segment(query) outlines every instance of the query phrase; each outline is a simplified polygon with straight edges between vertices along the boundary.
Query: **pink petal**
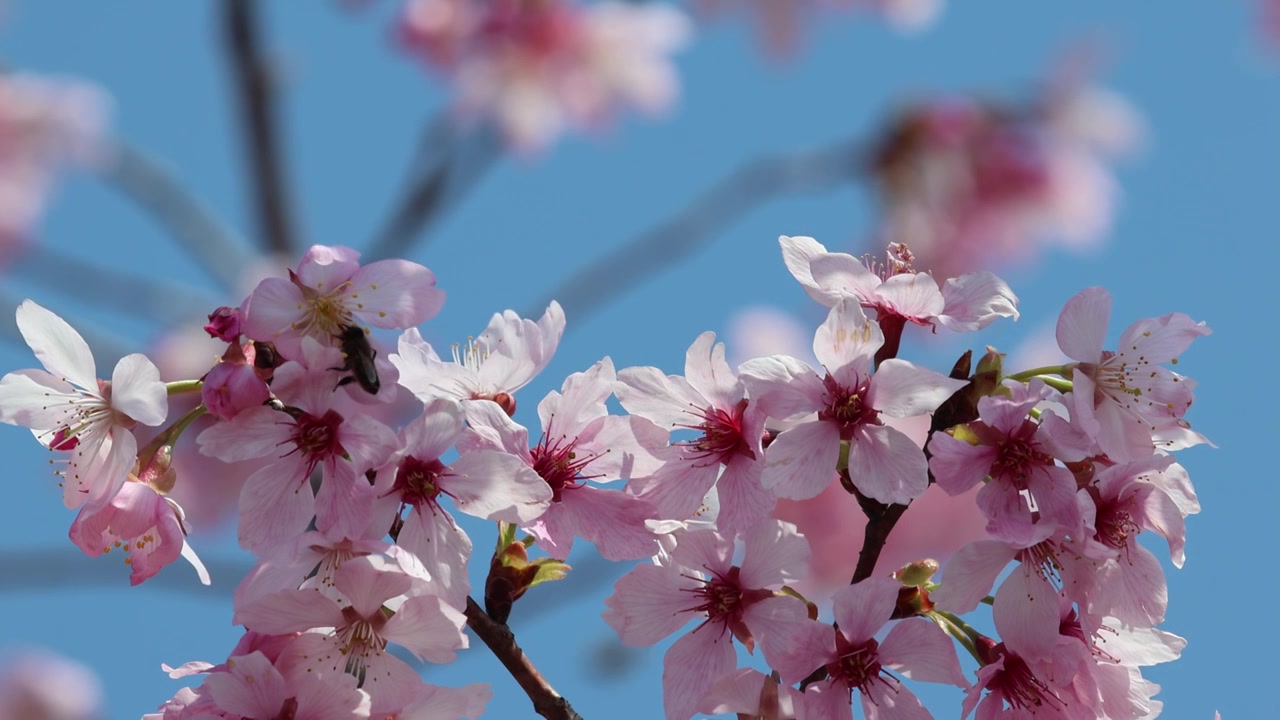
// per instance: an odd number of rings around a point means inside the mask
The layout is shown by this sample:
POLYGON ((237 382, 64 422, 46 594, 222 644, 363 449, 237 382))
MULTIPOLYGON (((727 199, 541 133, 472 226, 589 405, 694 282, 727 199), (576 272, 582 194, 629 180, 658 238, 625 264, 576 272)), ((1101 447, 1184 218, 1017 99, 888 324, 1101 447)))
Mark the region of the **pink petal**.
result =
POLYGON ((821 303, 829 307, 836 305, 841 299, 849 298, 861 304, 873 304, 876 300, 876 294, 882 283, 880 277, 870 271, 861 261, 846 253, 825 253, 810 260, 810 267, 815 283, 827 293, 831 299, 821 303))
POLYGON ((856 299, 844 298, 831 309, 827 318, 815 333, 813 349, 816 358, 829 372, 841 368, 851 368, 860 375, 870 372, 872 359, 885 340, 878 326, 867 318, 856 299))
POLYGON ((1060 349, 1069 357, 1080 362, 1096 363, 1100 361, 1112 306, 1110 294, 1103 287, 1091 287, 1080 292, 1068 301, 1058 319, 1056 335, 1060 349))
POLYGON ((414 701, 397 716, 402 720, 475 720, 484 714, 488 702, 492 699, 493 693, 488 684, 475 683, 459 688, 435 686, 427 684, 414 701))
POLYGON ((449 515, 443 511, 434 514, 431 510, 412 509, 406 518, 397 542, 401 546, 415 555, 431 575, 433 583, 439 590, 439 594, 453 601, 454 605, 463 606, 470 588, 467 572, 467 564, 472 552, 472 543, 461 527, 457 526, 449 515))
POLYGON ((788 356, 777 355, 749 360, 741 366, 742 379, 749 391, 752 403, 759 406, 769 417, 784 420, 821 409, 826 391, 821 378, 804 361, 788 356))
MULTIPOLYGON (((7 373, 0 381, 0 421, 49 433, 66 421, 71 407, 70 403, 79 403, 84 395, 68 383, 44 371, 31 369, 7 373)), ((46 444, 51 440, 47 437, 37 437, 39 441, 46 444)))
POLYGON ((980 271, 947 280, 941 290, 946 305, 938 318, 939 322, 950 330, 960 332, 971 331, 983 328, 999 317, 1019 318, 1017 297, 1005 282, 993 274, 985 271, 980 271))
POLYGON ((909 619, 897 623, 881 643, 878 654, 881 663, 906 677, 916 681, 949 684, 964 688, 969 687, 959 663, 953 641, 934 623, 922 620, 909 619))
POLYGON ((1038 568, 1020 565, 1008 577, 996 592, 992 613, 996 628, 1001 638, 1013 652, 1029 660, 1052 660, 1059 635, 1060 614, 1057 590, 1040 575, 1038 568))
POLYGON ((207 678, 205 687, 219 709, 237 716, 250 717, 270 717, 279 713, 283 702, 293 694, 280 673, 260 651, 230 658, 226 663, 227 671, 214 673, 207 678))
POLYGON ((618 371, 619 382, 614 392, 622 406, 630 413, 643 416, 665 428, 673 428, 679 425, 689 424, 697 418, 694 414, 709 406, 709 402, 682 377, 665 375, 655 367, 632 367, 618 371))
POLYGON ((721 466, 717 463, 705 464, 679 459, 670 461, 651 477, 633 479, 631 486, 637 495, 652 504, 661 519, 685 520, 693 516, 701 506, 703 498, 715 483, 721 466))
POLYGON ((338 431, 340 443, 349 456, 351 465, 360 473, 381 466, 398 447, 399 443, 395 433, 381 422, 366 414, 347 414, 338 431))
POLYGON ((1117 345, 1118 349, 1142 358, 1153 365, 1173 363, 1191 344, 1198 337, 1210 335, 1211 331, 1204 322, 1197 323, 1189 317, 1180 313, 1173 313, 1157 318, 1142 319, 1132 324, 1122 334, 1117 345))
POLYGON ((655 518, 656 514, 653 508, 643 500, 620 491, 605 490, 591 487, 581 487, 565 494, 558 515, 571 523, 575 534, 593 543, 604 558, 611 561, 634 560, 653 556, 658 550, 655 534, 644 524, 646 520, 655 518))
POLYGON ((923 494, 928 486, 928 464, 923 452, 906 434, 887 426, 869 426, 863 425, 850 443, 849 460, 849 473, 855 484, 863 494, 881 502, 906 504, 923 494))
POLYGON ((872 683, 869 692, 861 694, 861 703, 867 720, 933 720, 933 715, 925 709, 916 695, 896 679, 889 677, 882 683, 872 683))
POLYGON ((402 431, 404 454, 424 461, 439 458, 451 448, 461 434, 464 422, 464 412, 460 404, 452 398, 436 398, 426 403, 421 415, 407 425, 402 431))
POLYGON ((732 536, 747 529, 769 515, 776 504, 776 496, 761 485, 762 462, 742 456, 737 456, 727 465, 716 483, 719 505, 718 526, 726 536, 732 536))
POLYGON ((761 480, 763 486, 772 490, 779 497, 798 500, 803 500, 815 497, 830 485, 832 475, 835 471, 840 451, 839 429, 833 423, 822 421, 802 423, 781 433, 765 451, 764 468, 761 480))
POLYGON ((374 499, 373 489, 362 474, 358 474, 348 461, 337 459, 327 465, 323 480, 315 497, 316 529, 334 537, 359 537, 369 521, 374 499))
POLYGON ((701 334, 687 350, 685 364, 685 377, 692 388, 710 401, 711 406, 723 408, 733 407, 744 395, 742 387, 734 373, 725 360, 725 343, 715 343, 715 332, 708 331, 701 334))
POLYGON ((833 596, 833 612, 841 634, 851 642, 860 643, 873 637, 890 618, 894 610, 901 584, 891 577, 872 577, 857 584, 844 587, 833 596))
POLYGON ((234 420, 217 422, 202 431, 196 439, 202 455, 216 458, 225 462, 232 462, 267 457, 281 457, 294 448, 284 446, 290 440, 294 427, 288 416, 266 406, 247 410, 238 414, 234 420))
POLYGON ((1016 550, 1003 542, 991 540, 972 542, 955 554, 945 566, 941 586, 931 593, 931 598, 939 608, 959 614, 965 614, 973 611, 981 600, 989 594, 997 577, 1015 556, 1016 550))
POLYGON ((676 548, 668 552, 672 563, 699 572, 725 573, 731 565, 734 554, 734 541, 711 529, 696 529, 684 531, 675 536, 676 548))
POLYGON ((95 361, 87 344, 79 334, 60 317, 31 300, 24 300, 16 312, 17 325, 25 340, 43 366, 53 375, 95 395, 98 390, 95 361))
POLYGON ((520 458, 506 453, 493 451, 475 451, 462 454, 449 468, 449 475, 441 480, 441 487, 451 495, 459 511, 481 518, 523 524, 531 521, 544 513, 552 499, 552 491, 545 481, 520 458))
POLYGON ((456 650, 468 647, 468 638, 461 630, 466 624, 466 616, 434 595, 419 595, 408 599, 380 631, 381 636, 408 649, 417 658, 440 664, 450 663, 456 658, 456 650))
POLYGON ((286 474, 279 463, 262 467, 246 480, 239 498, 240 521, 238 535, 241 547, 259 553, 279 544, 289 541, 304 531, 314 515, 315 500, 308 482, 292 473, 286 474))
POLYGON ((435 316, 444 304, 446 294, 437 288, 435 275, 424 266, 406 260, 390 259, 379 261, 363 266, 350 277, 351 284, 349 305, 357 303, 352 309, 372 326, 383 328, 408 328, 418 325, 435 316))
POLYGON ((974 446, 963 440, 959 440, 944 432, 934 433, 929 442, 930 457, 928 464, 937 484, 950 495, 960 495, 984 480, 991 470, 993 463, 998 459, 999 449, 986 445, 974 446))
POLYGON ((236 619, 248 629, 268 635, 282 635, 307 631, 314 628, 337 627, 345 625, 341 609, 333 600, 313 590, 284 590, 266 595, 247 605, 236 610, 236 619))
POLYGON ((911 417, 932 412, 956 392, 967 384, 967 380, 957 380, 917 366, 907 361, 894 358, 881 363, 873 376, 867 400, 873 408, 883 413, 900 418, 911 417))
POLYGON ((679 630, 696 616, 688 610, 693 604, 691 591, 704 585, 698 580, 681 574, 674 569, 642 564, 618 580, 611 595, 605 601, 608 608, 601 616, 616 631, 624 644, 635 647, 651 645, 679 630))
POLYGON ((358 269, 359 252, 346 246, 326 246, 317 244, 310 247, 300 260, 296 273, 303 285, 327 293, 348 280, 358 269))
POLYGON ((794 524, 768 519, 757 523, 743 534, 744 555, 739 578, 743 586, 749 588, 777 589, 807 575, 811 553, 808 540, 798 534, 794 524))
POLYGON ((302 291, 291 282, 282 278, 266 278, 259 283, 242 307, 242 330, 249 339, 264 341, 280 341, 286 334, 293 338, 292 343, 296 348, 296 331, 292 330, 294 323, 303 318, 305 306, 302 291))
POLYGON ((810 265, 814 258, 827 254, 826 248, 811 237, 799 236, 780 236, 779 241, 785 266, 813 299, 828 308, 840 299, 838 293, 820 288, 814 279, 810 265))
POLYGON ((896 313, 918 324, 931 322, 934 317, 942 313, 945 306, 945 302, 936 280, 927 273, 893 275, 883 282, 875 292, 880 299, 879 305, 887 303, 896 313))
POLYGON ((663 687, 664 708, 667 720, 687 720, 691 718, 703 697, 717 679, 735 669, 736 655, 732 643, 732 634, 720 634, 708 625, 703 628, 683 636, 672 645, 664 656, 663 687))
POLYGON ((64 502, 70 509, 82 504, 90 508, 99 508, 110 502, 125 483, 129 473, 136 462, 137 444, 135 436, 128 430, 115 424, 109 428, 101 429, 91 435, 79 437, 81 441, 74 451, 63 482, 64 502))
POLYGON ((1162 566, 1150 552, 1131 539, 1127 549, 1118 560, 1105 564, 1098 579, 1099 591, 1090 604, 1091 611, 1116 617, 1122 621, 1140 627, 1152 627, 1164 619, 1168 601, 1167 586, 1162 566))

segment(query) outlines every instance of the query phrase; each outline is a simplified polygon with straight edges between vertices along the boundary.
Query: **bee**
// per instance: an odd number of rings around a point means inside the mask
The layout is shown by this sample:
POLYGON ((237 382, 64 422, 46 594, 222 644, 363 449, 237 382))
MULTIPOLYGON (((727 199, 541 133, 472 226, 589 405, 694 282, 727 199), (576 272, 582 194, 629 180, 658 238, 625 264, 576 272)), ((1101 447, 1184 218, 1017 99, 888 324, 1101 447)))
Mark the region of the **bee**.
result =
POLYGON ((350 375, 341 379, 335 389, 355 381, 369 394, 376 394, 381 386, 374 361, 376 354, 369 341, 364 329, 354 325, 344 327, 341 333, 335 336, 345 357, 345 363, 342 367, 330 369, 350 372, 350 375))

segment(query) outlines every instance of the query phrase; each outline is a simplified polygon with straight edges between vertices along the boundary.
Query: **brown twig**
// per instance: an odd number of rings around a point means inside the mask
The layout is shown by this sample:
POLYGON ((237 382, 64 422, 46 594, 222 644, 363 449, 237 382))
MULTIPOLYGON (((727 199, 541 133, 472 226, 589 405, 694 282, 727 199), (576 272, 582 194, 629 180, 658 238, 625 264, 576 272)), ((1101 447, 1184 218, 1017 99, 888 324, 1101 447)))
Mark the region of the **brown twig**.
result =
POLYGON ((782 194, 829 190, 853 179, 863 170, 858 143, 848 140, 810 151, 755 160, 738 169, 697 197, 674 216, 578 270, 528 310, 526 315, 536 317, 555 298, 577 327, 589 315, 602 309, 611 301, 692 255, 707 244, 717 233, 760 204, 782 194))
POLYGON ((568 701, 554 690, 523 652, 517 643, 514 635, 508 627, 493 620, 472 598, 467 597, 466 617, 468 625, 500 661, 532 701, 535 711, 548 720, 582 720, 581 716, 574 710, 568 701))
POLYGON ((263 244, 268 252, 290 254, 295 246, 275 111, 273 71, 260 46, 257 9, 258 0, 225 0, 225 40, 234 75, 246 141, 245 146, 263 244))

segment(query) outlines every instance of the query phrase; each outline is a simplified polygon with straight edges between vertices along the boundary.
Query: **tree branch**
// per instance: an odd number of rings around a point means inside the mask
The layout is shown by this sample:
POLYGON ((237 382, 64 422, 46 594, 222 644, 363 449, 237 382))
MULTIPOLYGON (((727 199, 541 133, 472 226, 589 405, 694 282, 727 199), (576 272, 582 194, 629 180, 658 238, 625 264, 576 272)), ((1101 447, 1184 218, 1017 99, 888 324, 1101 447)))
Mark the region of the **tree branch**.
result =
POLYGON ((422 237, 423 232, 442 217, 447 209, 472 189, 501 155, 501 147, 491 133, 482 131, 461 136, 452 129, 449 118, 440 117, 431 122, 414 163, 414 170, 398 204, 370 246, 368 253, 371 259, 383 259, 406 254, 409 248, 422 237))
POLYGON ((246 159, 251 168, 250 174, 262 241, 267 252, 290 254, 295 246, 279 139, 273 92, 273 71, 260 46, 256 0, 224 0, 225 41, 235 80, 245 138, 246 159))
POLYGON ((140 151, 122 142, 118 142, 112 147, 111 160, 100 175, 107 184, 132 199, 168 230, 173 238, 226 289, 235 288, 240 280, 240 272, 250 261, 240 239, 182 187, 175 177, 159 163, 140 151))
POLYGON ((568 701, 557 693, 543 677, 517 644, 514 635, 507 626, 498 623, 488 616, 472 598, 468 597, 466 611, 467 623, 481 640, 486 644, 530 698, 537 713, 548 720, 582 720, 581 716, 574 710, 568 701))
POLYGON ((855 177, 860 171, 859 145, 850 140, 844 140, 816 150, 759 159, 749 163, 719 181, 672 217, 603 256, 573 274, 526 312, 526 316, 537 317, 553 298, 558 301, 577 327, 588 316, 602 309, 612 300, 691 256, 710 242, 717 234, 756 206, 783 194, 829 190, 855 177))

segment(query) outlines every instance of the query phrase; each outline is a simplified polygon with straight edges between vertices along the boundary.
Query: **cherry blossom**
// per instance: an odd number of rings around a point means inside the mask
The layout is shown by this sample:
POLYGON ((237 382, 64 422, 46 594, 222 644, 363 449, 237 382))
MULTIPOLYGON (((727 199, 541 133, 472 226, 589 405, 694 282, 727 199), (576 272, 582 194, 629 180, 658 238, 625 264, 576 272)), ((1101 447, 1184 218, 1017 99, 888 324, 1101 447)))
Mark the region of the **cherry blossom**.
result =
POLYGON ((0 421, 33 429, 38 440, 52 450, 70 451, 70 458, 63 476, 63 500, 68 508, 88 507, 95 510, 107 505, 124 484, 129 470, 137 461, 137 441, 131 431, 136 424, 159 426, 165 419, 168 409, 166 388, 155 365, 144 354, 129 354, 117 363, 110 382, 97 380, 93 356, 85 340, 63 319, 30 300, 23 301, 16 313, 19 330, 46 370, 26 370, 7 374, 0 382, 0 421))
POLYGON ((431 346, 424 341, 416 329, 407 330, 399 339, 398 352, 390 358, 400 374, 399 383, 424 402, 437 397, 450 397, 461 401, 488 400, 496 402, 511 416, 516 411, 514 393, 533 379, 552 359, 565 327, 565 317, 559 304, 553 301, 538 322, 521 318, 512 311, 494 315, 486 329, 479 337, 453 349, 453 362, 442 361, 431 346))
POLYGON ((550 505, 530 523, 521 523, 544 550, 557 559, 567 558, 576 536, 594 543, 602 556, 610 560, 631 560, 652 556, 656 551, 654 532, 645 524, 658 516, 648 501, 620 491, 608 490, 590 485, 654 471, 659 464, 637 439, 638 434, 647 438, 646 444, 653 446, 665 443, 666 433, 642 418, 610 416, 604 404, 617 383, 612 362, 607 357, 584 373, 575 373, 566 379, 561 392, 552 392, 538 405, 543 428, 542 438, 531 447, 527 430, 510 420, 494 403, 478 404, 471 412, 470 444, 510 452, 539 475, 552 495, 550 505))
POLYGON ((426 267, 404 260, 382 260, 362 266, 358 263, 359 253, 347 247, 314 245, 308 250, 295 270, 289 270, 289 279, 267 278, 260 283, 241 307, 243 331, 250 339, 273 342, 286 357, 293 358, 299 351, 302 337, 310 337, 324 344, 335 345, 340 334, 359 320, 380 328, 402 329, 418 325, 434 316, 444 303, 444 292, 437 289, 434 275, 426 267))
POLYGON ((887 263, 880 265, 868 258, 864 262, 844 253, 831 253, 813 238, 781 236, 779 240, 788 269, 811 297, 824 306, 832 307, 843 297, 856 297, 864 309, 874 310, 883 327, 890 318, 925 326, 941 325, 955 331, 971 331, 985 327, 1000 317, 1018 318, 1017 299, 1006 283, 992 273, 981 271, 947 279, 940 287, 935 279, 927 273, 913 272, 911 252, 904 245, 890 244, 887 263))
POLYGON ((921 620, 906 620, 896 623, 882 641, 874 638, 893 614, 901 586, 894 578, 878 577, 848 586, 836 593, 833 600, 836 628, 812 621, 806 622, 779 669, 786 681, 798 681, 820 666, 826 670, 826 678, 810 684, 805 691, 807 717, 852 719, 851 699, 855 692, 860 694, 863 711, 868 720, 922 719, 931 717, 914 694, 889 670, 916 681, 947 683, 963 688, 967 686, 952 645, 937 625, 921 620))
POLYGON ((909 437, 879 420, 880 413, 895 417, 909 417, 932 411, 965 384, 896 358, 883 361, 872 375, 873 356, 884 340, 878 328, 867 319, 855 298, 841 299, 815 334, 814 353, 827 372, 822 377, 800 360, 781 356, 752 360, 742 365, 743 378, 754 399, 769 417, 784 419, 817 414, 778 435, 766 452, 762 482, 783 498, 802 499, 813 497, 827 487, 839 459, 842 441, 849 442, 848 463, 850 477, 863 494, 884 503, 905 503, 921 495, 928 486, 928 467, 923 452, 909 437))
POLYGON ((262 597, 237 610, 239 618, 248 629, 270 634, 303 633, 283 650, 276 664, 291 672, 295 669, 323 679, 352 674, 372 696, 372 713, 388 712, 415 701, 422 688, 417 672, 385 649, 389 642, 397 643, 419 657, 438 663, 452 662, 456 650, 467 647, 467 638, 461 631, 466 617, 437 596, 412 594, 419 580, 402 572, 394 562, 373 555, 349 559, 337 572, 333 583, 344 599, 341 603, 312 590, 285 590, 262 597), (390 603, 397 609, 389 616, 383 606, 390 603))
POLYGON ((449 74, 458 94, 457 105, 462 115, 492 119, 516 150, 531 151, 544 147, 567 126, 594 127, 610 117, 618 107, 631 106, 652 114, 665 110, 676 98, 679 81, 668 57, 684 45, 690 32, 686 17, 671 6, 658 4, 636 5, 620 2, 602 2, 583 5, 561 0, 534 3, 475 0, 413 0, 407 4, 399 32, 407 48, 449 74))
POLYGON ((733 564, 734 542, 713 530, 687 530, 679 534, 676 547, 667 554, 666 564, 640 565, 617 582, 603 617, 627 645, 648 646, 681 629, 692 620, 700 620, 699 626, 676 641, 664 656, 664 704, 667 720, 687 720, 716 680, 735 669, 735 656, 731 641, 735 638, 752 652, 758 639, 766 661, 773 665, 775 654, 783 649, 800 621, 807 621, 806 607, 800 599, 775 592, 787 582, 804 573, 809 555, 808 543, 789 524, 764 519, 743 534, 744 553, 741 566, 733 564))
POLYGON ((1177 364, 1177 356, 1186 350, 1195 338, 1212 333, 1203 322, 1197 323, 1179 312, 1135 322, 1122 333, 1115 352, 1103 350, 1111 307, 1111 295, 1102 287, 1084 289, 1068 301, 1058 319, 1057 338, 1061 351, 1077 362, 1072 365, 1073 390, 1069 395, 1073 421, 1095 439, 1104 452, 1116 461, 1135 460, 1153 454, 1153 433, 1186 424, 1182 418, 1193 399, 1194 382, 1161 366, 1165 363, 1177 364))
POLYGON ((204 566, 186 541, 187 530, 182 508, 143 482, 127 481, 107 505, 97 509, 83 507, 70 529, 70 539, 90 557, 106 554, 117 547, 127 554, 126 563, 131 568, 130 584, 137 585, 152 577, 163 567, 182 557, 191 562, 203 584, 210 585, 210 578, 204 566))
POLYGON ((47 651, 32 648, 6 652, 7 658, 0 668, 0 717, 27 720, 92 720, 103 716, 103 683, 91 669, 70 658, 58 656, 47 651))
POLYGON ((724 343, 715 343, 715 333, 701 333, 686 353, 685 376, 667 376, 655 367, 626 368, 619 372, 615 395, 627 411, 672 431, 687 429, 701 434, 692 440, 676 441, 653 452, 664 463, 650 476, 632 478, 631 487, 637 494, 653 503, 662 518, 682 520, 692 517, 702 504, 702 499, 713 486, 717 489, 719 504, 718 528, 729 535, 739 532, 767 515, 774 506, 774 496, 762 487, 764 415, 746 396, 746 388, 726 363, 724 343))

